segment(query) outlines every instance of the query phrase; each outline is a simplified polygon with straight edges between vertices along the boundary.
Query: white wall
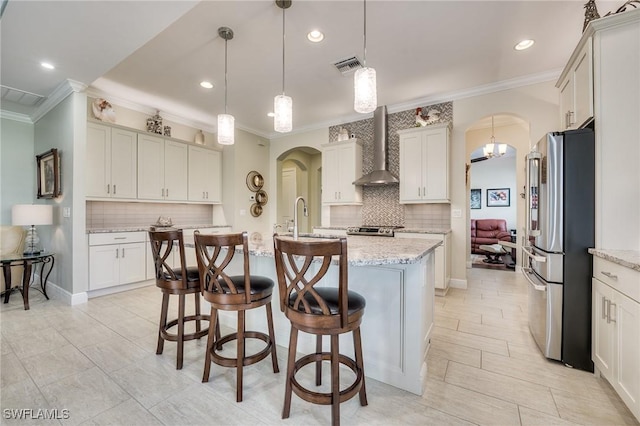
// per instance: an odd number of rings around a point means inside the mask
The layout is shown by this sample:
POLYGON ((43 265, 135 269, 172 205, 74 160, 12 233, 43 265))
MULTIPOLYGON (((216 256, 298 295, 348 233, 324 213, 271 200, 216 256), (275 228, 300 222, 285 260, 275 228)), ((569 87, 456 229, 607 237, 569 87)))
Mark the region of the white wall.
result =
POLYGON ((518 202, 517 198, 518 194, 516 186, 516 157, 499 157, 477 162, 471 164, 470 175, 470 189, 481 189, 481 209, 470 209, 471 219, 505 219, 507 222, 507 229, 516 229, 517 225, 517 217, 516 217, 518 202), (487 207, 487 189, 497 189, 500 188, 510 188, 510 202, 508 207, 487 207))
POLYGON ((36 185, 35 181, 36 167, 34 148, 34 127, 32 123, 21 122, 10 119, 0 118, 0 223, 4 225, 12 225, 11 209, 14 204, 30 204, 34 202, 36 195, 36 185))

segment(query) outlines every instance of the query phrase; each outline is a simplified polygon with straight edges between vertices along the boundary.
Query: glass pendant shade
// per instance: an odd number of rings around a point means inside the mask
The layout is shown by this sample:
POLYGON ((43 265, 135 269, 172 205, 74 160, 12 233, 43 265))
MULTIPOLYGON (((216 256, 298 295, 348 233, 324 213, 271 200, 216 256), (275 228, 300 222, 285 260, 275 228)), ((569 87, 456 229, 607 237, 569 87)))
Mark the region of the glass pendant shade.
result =
POLYGON ((499 144, 498 147, 498 152, 500 156, 504 155, 506 153, 507 149, 507 145, 505 144, 499 144))
POLYGON ((485 145, 483 149, 484 153, 484 155, 488 157, 492 157, 494 152, 494 143, 489 143, 485 145))
POLYGON ((218 143, 222 145, 234 145, 234 117, 229 114, 218 114, 218 143))
POLYGON ((275 115, 274 120, 274 130, 278 132, 283 133, 290 132, 292 129, 292 98, 283 94, 275 96, 274 101, 274 111, 275 115))
POLYGON ((369 113, 374 111, 377 107, 376 73, 375 69, 367 67, 356 70, 354 77, 354 108, 357 113, 369 113))

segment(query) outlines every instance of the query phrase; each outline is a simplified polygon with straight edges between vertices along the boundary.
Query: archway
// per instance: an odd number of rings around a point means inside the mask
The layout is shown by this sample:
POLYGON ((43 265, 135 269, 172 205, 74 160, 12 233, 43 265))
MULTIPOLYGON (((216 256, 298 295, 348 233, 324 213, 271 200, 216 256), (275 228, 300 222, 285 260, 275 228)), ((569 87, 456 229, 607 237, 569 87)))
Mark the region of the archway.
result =
POLYGON ((321 167, 322 161, 321 152, 311 147, 297 147, 284 152, 278 157, 276 170, 277 176, 277 223, 283 225, 286 232, 286 222, 293 219, 293 201, 299 196, 303 196, 307 203, 309 216, 305 217, 299 210, 299 232, 311 232, 314 226, 319 226, 321 222, 321 167))
MULTIPOLYGON (((515 233, 518 247, 515 251, 516 269, 521 267, 521 237, 524 233, 525 215, 525 204, 522 196, 525 179, 525 156, 528 152, 530 144, 529 131, 529 122, 518 116, 508 113, 496 113, 493 117, 494 123, 493 134, 497 144, 507 144, 506 154, 498 156, 498 147, 495 147, 495 156, 487 159, 482 148, 491 141, 492 131, 492 115, 478 119, 465 131, 467 174, 466 178, 467 210, 469 219, 484 218, 506 219, 508 229, 515 233), (509 198, 497 203, 487 202, 488 197, 496 193, 509 198), (473 195, 480 195, 479 203, 471 209, 471 189, 476 190, 473 195)), ((467 268, 472 266, 470 225, 467 229, 467 268)))

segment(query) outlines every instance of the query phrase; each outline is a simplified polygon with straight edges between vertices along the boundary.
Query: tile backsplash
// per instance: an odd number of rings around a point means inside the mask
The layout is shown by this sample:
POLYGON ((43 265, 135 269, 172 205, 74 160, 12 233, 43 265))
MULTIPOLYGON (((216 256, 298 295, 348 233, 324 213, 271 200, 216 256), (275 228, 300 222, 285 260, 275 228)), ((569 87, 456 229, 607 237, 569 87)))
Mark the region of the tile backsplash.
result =
MULTIPOLYGON (((427 204, 405 205, 399 203, 399 185, 394 185, 363 188, 363 206, 332 206, 330 212, 330 225, 337 226, 377 225, 384 226, 402 226, 414 228, 450 228, 450 204, 427 204)), ((334 142, 338 140, 338 135, 341 126, 363 142, 363 175, 371 172, 373 168, 373 143, 374 129, 373 118, 329 127, 329 142, 334 142)), ((397 176, 399 175, 399 136, 396 131, 414 127, 416 110, 412 109, 387 115, 388 139, 388 167, 390 172, 397 176)), ((423 113, 433 110, 439 111, 439 120, 433 123, 451 122, 453 118, 453 102, 446 102, 423 107, 423 113)))
POLYGON ((129 202, 87 201, 86 206, 86 228, 102 228, 147 226, 156 222, 159 216, 171 217, 173 224, 211 224, 213 216, 213 205, 151 203, 129 202))

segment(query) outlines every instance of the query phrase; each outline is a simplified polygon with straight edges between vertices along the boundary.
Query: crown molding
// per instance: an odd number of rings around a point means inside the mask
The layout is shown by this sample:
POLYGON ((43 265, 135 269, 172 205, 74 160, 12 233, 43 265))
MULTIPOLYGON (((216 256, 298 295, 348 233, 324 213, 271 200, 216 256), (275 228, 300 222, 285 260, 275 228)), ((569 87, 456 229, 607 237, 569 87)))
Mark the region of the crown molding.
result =
POLYGON ((22 114, 10 111, 0 109, 0 118, 5 119, 21 122, 31 124, 33 124, 33 121, 32 121, 30 116, 26 114, 22 114))
POLYGON ((68 79, 58 85, 54 90, 35 111, 31 116, 31 120, 35 123, 72 93, 85 91, 87 87, 85 84, 74 80, 68 79))

